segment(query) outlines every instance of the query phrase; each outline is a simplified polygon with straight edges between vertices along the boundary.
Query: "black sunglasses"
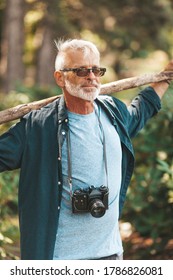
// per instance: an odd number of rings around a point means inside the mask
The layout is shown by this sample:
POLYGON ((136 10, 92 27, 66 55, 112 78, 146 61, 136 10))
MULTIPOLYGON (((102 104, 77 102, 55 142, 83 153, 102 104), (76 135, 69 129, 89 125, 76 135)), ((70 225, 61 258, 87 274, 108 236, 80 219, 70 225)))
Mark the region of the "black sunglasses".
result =
POLYGON ((91 71, 93 72, 96 77, 100 77, 104 75, 106 71, 106 68, 101 68, 97 67, 87 68, 82 67, 78 68, 65 68, 59 71, 66 72, 73 71, 76 75, 80 77, 84 77, 88 76, 91 71))

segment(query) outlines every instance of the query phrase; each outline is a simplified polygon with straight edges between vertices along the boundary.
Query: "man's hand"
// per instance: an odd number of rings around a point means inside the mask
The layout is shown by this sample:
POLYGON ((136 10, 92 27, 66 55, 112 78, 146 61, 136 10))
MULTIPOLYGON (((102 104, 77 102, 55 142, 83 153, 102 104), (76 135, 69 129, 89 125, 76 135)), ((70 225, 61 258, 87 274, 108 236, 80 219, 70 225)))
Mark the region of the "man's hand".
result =
POLYGON ((163 71, 173 71, 173 60, 171 60, 166 66, 163 71))
MULTIPOLYGON (((173 71, 173 60, 171 60, 166 66, 163 71, 165 72, 166 71, 173 71)), ((170 85, 171 81, 170 79, 165 82, 169 83, 167 84, 170 85)))
MULTIPOLYGON (((158 95, 161 99, 162 98, 166 91, 168 87, 171 82, 171 80, 167 80, 160 82, 151 84, 151 87, 153 87, 155 91, 158 95)), ((162 72, 169 71, 173 71, 173 60, 171 60, 166 66, 163 70, 162 72)))

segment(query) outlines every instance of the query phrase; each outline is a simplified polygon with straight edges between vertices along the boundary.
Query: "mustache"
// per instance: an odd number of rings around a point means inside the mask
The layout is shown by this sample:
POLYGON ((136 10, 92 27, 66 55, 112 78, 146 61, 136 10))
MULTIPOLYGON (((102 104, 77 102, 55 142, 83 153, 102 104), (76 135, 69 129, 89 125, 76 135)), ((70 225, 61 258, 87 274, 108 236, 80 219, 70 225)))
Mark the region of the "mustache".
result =
POLYGON ((99 85, 101 84, 94 81, 88 81, 84 83, 83 82, 82 86, 93 86, 97 88, 100 88, 101 85, 99 85))

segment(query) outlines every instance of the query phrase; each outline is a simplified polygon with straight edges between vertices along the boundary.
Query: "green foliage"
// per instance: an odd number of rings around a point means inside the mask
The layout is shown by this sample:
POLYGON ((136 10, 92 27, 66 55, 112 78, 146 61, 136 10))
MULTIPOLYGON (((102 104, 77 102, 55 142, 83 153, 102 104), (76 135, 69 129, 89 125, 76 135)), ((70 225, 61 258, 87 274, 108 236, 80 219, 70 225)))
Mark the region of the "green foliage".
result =
POLYGON ((18 94, 22 92, 22 94, 26 97, 31 101, 41 100, 42 99, 62 94, 62 90, 56 85, 55 87, 49 86, 40 87, 39 85, 35 85, 30 87, 26 87, 26 86, 22 84, 18 84, 16 88, 16 91, 18 94))
MULTIPOLYGON (((118 1, 112 0, 108 1, 104 0, 99 1, 85 0, 79 0, 77 5, 75 1, 63 1, 59 1, 59 13, 65 17, 64 24, 73 35, 74 32, 82 36, 94 40, 100 47, 103 52, 103 56, 105 51, 113 52, 117 59, 111 61, 117 63, 112 67, 115 67, 116 72, 119 72, 120 62, 126 58, 141 57, 146 57, 148 51, 152 51, 155 49, 160 49, 171 53, 172 47, 172 38, 170 40, 173 20, 172 17, 172 4, 170 0, 152 0, 154 1, 146 0, 137 1, 139 0, 128 0, 118 1), (95 20, 95 11, 97 11, 97 20, 95 20)), ((71 34, 65 33, 69 36, 71 34)))
POLYGON ((0 212, 1 219, 0 226, 0 259, 8 258, 13 259, 17 259, 17 256, 15 254, 9 253, 9 249, 11 246, 15 247, 15 244, 18 243, 19 237, 18 220, 17 216, 18 210, 17 188, 18 184, 18 178, 19 176, 18 171, 13 171, 11 172, 5 172, 0 174, 0 203, 1 207, 0 212))
POLYGON ((153 242, 149 248, 141 252, 143 258, 152 258, 164 251, 169 240, 172 239, 173 225, 172 212, 173 214, 173 149, 172 145, 173 133, 173 110, 172 106, 173 98, 171 91, 165 96, 163 103, 163 108, 161 112, 151 120, 148 123, 141 133, 133 140, 136 156, 136 163, 135 172, 128 193, 124 211, 123 219, 131 223, 137 232, 139 232, 141 236, 151 238, 153 242))

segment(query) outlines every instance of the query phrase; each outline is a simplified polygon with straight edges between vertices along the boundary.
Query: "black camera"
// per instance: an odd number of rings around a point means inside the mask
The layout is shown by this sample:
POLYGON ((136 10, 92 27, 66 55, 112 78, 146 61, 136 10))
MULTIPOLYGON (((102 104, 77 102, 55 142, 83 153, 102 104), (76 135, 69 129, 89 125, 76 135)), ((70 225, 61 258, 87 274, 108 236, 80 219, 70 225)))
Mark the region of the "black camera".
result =
POLYGON ((98 218, 103 216, 108 208, 108 197, 109 191, 108 187, 102 185, 98 188, 91 186, 85 189, 78 189, 74 191, 72 198, 72 211, 73 213, 86 212, 90 212, 92 216, 98 218))

